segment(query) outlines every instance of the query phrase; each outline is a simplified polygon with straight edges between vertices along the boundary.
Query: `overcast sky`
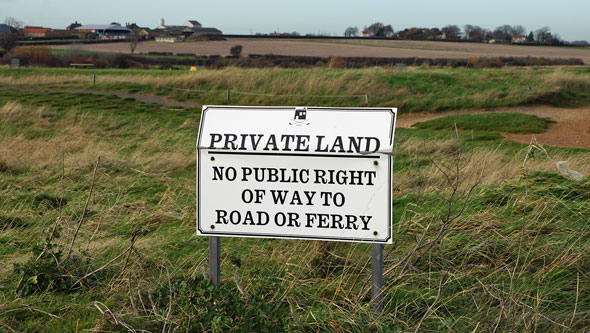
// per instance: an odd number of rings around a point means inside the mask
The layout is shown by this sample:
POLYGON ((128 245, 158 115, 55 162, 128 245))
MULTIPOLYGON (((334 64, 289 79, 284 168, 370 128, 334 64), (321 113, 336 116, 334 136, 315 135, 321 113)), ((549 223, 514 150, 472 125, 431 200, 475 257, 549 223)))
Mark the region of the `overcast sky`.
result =
POLYGON ((408 27, 440 27, 450 24, 464 25, 471 24, 490 29, 506 24, 525 26, 528 31, 548 26, 565 40, 590 40, 590 0, 564 0, 560 1, 534 0, 497 0, 493 1, 457 0, 388 1, 384 0, 362 1, 307 0, 289 1, 253 0, 249 1, 181 0, 171 1, 129 0, 74 1, 70 0, 0 0, 0 21, 9 15, 29 25, 40 25, 55 28, 63 28, 76 20, 85 24, 107 24, 114 21, 119 23, 134 22, 141 26, 156 27, 161 17, 166 19, 166 24, 181 25, 188 19, 197 20, 207 27, 216 27, 225 33, 238 34, 279 32, 328 33, 341 36, 347 26, 363 27, 375 22, 391 24, 395 31, 408 27))

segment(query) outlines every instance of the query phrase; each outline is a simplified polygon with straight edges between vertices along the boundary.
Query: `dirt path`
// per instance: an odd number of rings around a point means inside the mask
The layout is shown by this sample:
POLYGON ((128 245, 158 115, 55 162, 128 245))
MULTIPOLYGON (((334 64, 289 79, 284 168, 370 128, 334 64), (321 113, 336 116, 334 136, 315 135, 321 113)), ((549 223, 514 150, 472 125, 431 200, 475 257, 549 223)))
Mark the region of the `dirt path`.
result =
MULTIPOLYGON (((562 147, 590 148, 590 107, 571 109, 558 108, 543 106, 531 106, 527 107, 506 108, 494 110, 455 111, 442 113, 406 114, 401 115, 397 121, 397 127, 410 128, 417 122, 458 114, 474 114, 492 112, 516 112, 549 118, 557 122, 550 125, 547 131, 540 134, 534 134, 539 144, 562 147)), ((0 90, 13 90, 29 92, 50 92, 83 93, 104 95, 111 94, 123 98, 131 98, 144 103, 156 103, 164 106, 201 108, 202 104, 195 102, 181 102, 162 96, 146 93, 129 93, 117 91, 108 91, 77 89, 55 89, 12 87, 0 87, 0 90)), ((529 143, 533 134, 510 134, 502 133, 504 137, 512 141, 522 143, 529 143)))
POLYGON ((75 93, 81 93, 101 95, 114 95, 120 98, 132 98, 137 101, 149 104, 156 103, 164 106, 190 108, 188 107, 201 108, 202 104, 195 102, 186 102, 178 101, 162 96, 146 93, 130 93, 118 91, 89 90, 85 89, 54 89, 36 88, 14 87, 0 87, 0 90, 13 90, 27 92, 52 92, 75 93))
MULTIPOLYGON (((557 122, 550 125, 546 132, 534 135, 540 144, 561 147, 586 148, 590 148, 590 135, 588 132, 590 129, 590 107, 571 109, 559 108, 543 106, 531 106, 529 107, 520 107, 491 110, 457 111, 442 113, 414 114, 401 115, 397 122, 397 127, 411 128, 414 123, 457 114, 473 114, 493 112, 515 112, 549 118, 557 122)), ((510 134, 502 133, 504 137, 512 141, 522 143, 530 143, 533 134, 510 134)))

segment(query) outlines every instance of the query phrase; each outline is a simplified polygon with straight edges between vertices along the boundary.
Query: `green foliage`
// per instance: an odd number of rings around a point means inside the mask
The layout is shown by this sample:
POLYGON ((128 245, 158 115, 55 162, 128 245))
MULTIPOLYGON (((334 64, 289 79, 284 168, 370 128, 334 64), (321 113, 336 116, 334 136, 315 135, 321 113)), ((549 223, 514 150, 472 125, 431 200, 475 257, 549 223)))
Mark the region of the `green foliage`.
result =
MULTIPOLYGON (((170 297, 174 299, 175 315, 181 315, 180 320, 176 323, 179 328, 190 331, 199 331, 203 330, 215 332, 237 331, 244 332, 279 332, 284 330, 284 325, 281 317, 272 318, 267 314, 272 314, 273 307, 253 293, 251 301, 243 297, 233 284, 225 283, 216 288, 201 276, 175 279, 169 283, 163 283, 155 291, 153 296, 157 308, 161 311, 160 315, 165 316, 166 309, 170 306, 170 297)), ((146 300, 149 295, 145 295, 146 300)))
MULTIPOLYGON (((30 259, 25 263, 14 263, 13 269, 19 279, 19 283, 16 287, 16 293, 21 297, 48 292, 70 292, 76 290, 80 286, 77 282, 75 277, 70 274, 60 262, 63 254, 59 246, 53 243, 51 237, 49 230, 44 237, 43 241, 33 246, 30 259)), ((70 267, 70 262, 66 264, 70 267)))
POLYGON ((61 78, 86 76, 88 80, 84 82, 72 82, 59 86, 106 90, 120 90, 130 92, 147 92, 165 96, 181 101, 198 101, 205 104, 227 104, 225 89, 258 93, 272 94, 301 95, 296 97, 290 96, 265 97, 237 94, 231 94, 231 103, 238 105, 288 105, 365 106, 365 94, 369 95, 370 106, 396 106, 402 112, 433 112, 462 109, 507 107, 520 105, 541 104, 560 106, 572 106, 587 105, 590 101, 590 81, 588 71, 578 67, 564 68, 532 68, 528 70, 505 68, 494 70, 455 68, 409 68, 402 70, 387 68, 346 69, 317 68, 287 68, 257 69, 226 68, 222 70, 202 69, 189 75, 187 71, 95 69, 98 84, 90 86, 90 74, 88 70, 56 68, 24 68, 18 71, 0 68, 0 78, 17 79, 44 76, 57 76, 61 78), (202 90, 219 90, 224 92, 200 93, 182 90, 165 89, 161 86, 172 86, 176 88, 202 90), (353 97, 315 98, 310 95, 359 96, 353 97))
POLYGON ((555 122, 547 118, 540 118, 535 116, 518 113, 485 113, 481 114, 471 114, 447 116, 414 124, 414 126, 421 129, 448 130, 454 129, 455 123, 458 129, 465 130, 488 131, 493 132, 516 133, 540 133, 544 132, 550 123, 555 122))
POLYGON ((243 49, 243 46, 241 45, 235 45, 230 48, 230 54, 235 57, 240 57, 243 49))

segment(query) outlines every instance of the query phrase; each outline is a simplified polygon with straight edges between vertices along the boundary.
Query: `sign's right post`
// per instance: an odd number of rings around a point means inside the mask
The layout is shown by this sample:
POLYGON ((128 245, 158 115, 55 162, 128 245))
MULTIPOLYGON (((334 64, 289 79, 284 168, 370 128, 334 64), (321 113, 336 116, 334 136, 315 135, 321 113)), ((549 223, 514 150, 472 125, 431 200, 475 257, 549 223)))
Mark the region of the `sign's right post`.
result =
POLYGON ((383 244, 375 243, 372 246, 372 286, 371 290, 373 307, 376 312, 382 312, 383 288, 383 244))

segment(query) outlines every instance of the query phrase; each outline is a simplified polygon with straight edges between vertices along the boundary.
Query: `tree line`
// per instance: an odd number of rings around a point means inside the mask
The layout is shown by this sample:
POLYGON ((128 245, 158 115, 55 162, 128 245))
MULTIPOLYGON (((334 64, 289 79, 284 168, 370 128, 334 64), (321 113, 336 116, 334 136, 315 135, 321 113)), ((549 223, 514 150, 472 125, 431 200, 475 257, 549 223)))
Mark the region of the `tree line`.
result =
POLYGON ((519 41, 524 42, 557 45, 565 44, 558 34, 551 32, 551 28, 546 26, 527 33, 527 29, 521 25, 504 25, 496 27, 494 30, 489 30, 476 25, 467 24, 461 28, 457 25, 450 25, 440 28, 425 28, 413 27, 394 32, 392 26, 377 22, 366 27, 361 31, 356 27, 349 27, 344 30, 344 37, 366 36, 383 37, 404 40, 434 40, 438 39, 455 40, 464 40, 480 42, 492 40, 510 42, 512 42, 513 37, 522 36, 524 40, 519 41))

